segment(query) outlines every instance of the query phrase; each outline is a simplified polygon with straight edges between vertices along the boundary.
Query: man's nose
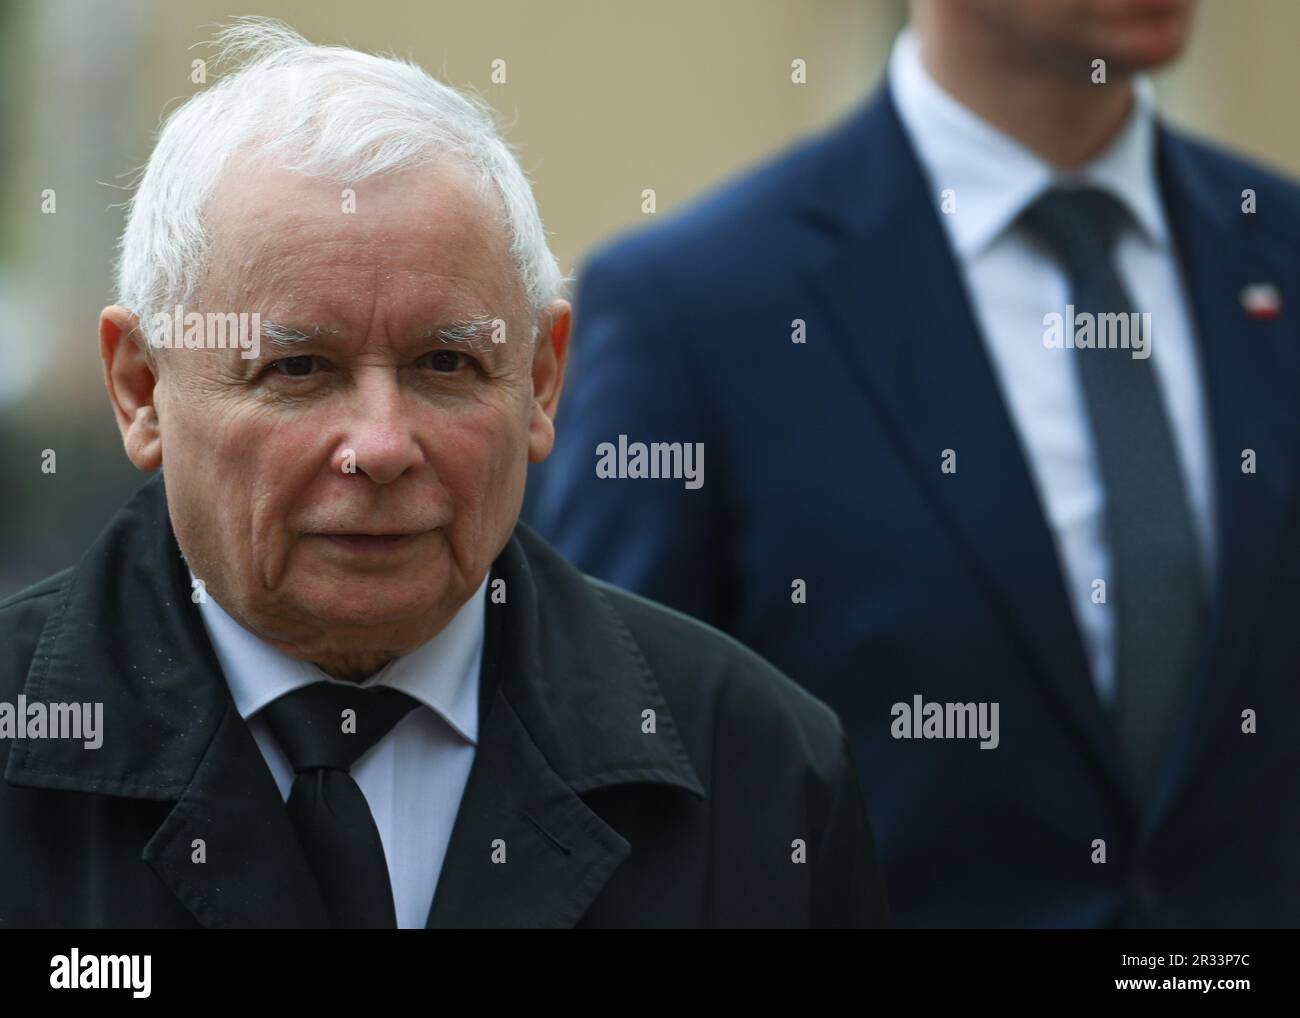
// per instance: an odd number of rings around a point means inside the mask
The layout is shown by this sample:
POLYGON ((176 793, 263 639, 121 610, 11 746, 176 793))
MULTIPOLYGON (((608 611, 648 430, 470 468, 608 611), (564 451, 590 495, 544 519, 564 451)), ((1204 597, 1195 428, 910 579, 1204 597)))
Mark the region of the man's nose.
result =
POLYGON ((394 372, 376 371, 360 382, 346 409, 349 418, 343 431, 343 437, 332 458, 332 469, 345 475, 363 473, 377 484, 389 484, 423 461, 423 452, 415 436, 409 411, 394 372))

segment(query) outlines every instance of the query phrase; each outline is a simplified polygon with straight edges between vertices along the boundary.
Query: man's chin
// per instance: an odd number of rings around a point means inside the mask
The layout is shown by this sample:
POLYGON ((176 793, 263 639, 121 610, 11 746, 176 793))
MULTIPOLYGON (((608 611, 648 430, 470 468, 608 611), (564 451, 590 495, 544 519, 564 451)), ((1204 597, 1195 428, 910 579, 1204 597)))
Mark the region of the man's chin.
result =
POLYGON ((1181 37, 1165 38, 1158 37, 1142 40, 1134 44, 1125 55, 1125 63, 1132 72, 1154 72, 1174 62, 1182 53, 1185 47, 1185 40, 1181 37))
POLYGON ((1110 63, 1114 71, 1131 73, 1155 71, 1177 59, 1182 54, 1190 40, 1190 19, 1185 16, 1164 18, 1156 22, 1117 31, 1112 37, 1110 63))
POLYGON ((295 613, 314 628, 360 636, 367 633, 395 633, 431 625, 440 628, 448 620, 442 616, 455 610, 447 584, 439 581, 438 568, 432 567, 412 577, 364 574, 358 575, 339 574, 328 571, 301 585, 295 613))

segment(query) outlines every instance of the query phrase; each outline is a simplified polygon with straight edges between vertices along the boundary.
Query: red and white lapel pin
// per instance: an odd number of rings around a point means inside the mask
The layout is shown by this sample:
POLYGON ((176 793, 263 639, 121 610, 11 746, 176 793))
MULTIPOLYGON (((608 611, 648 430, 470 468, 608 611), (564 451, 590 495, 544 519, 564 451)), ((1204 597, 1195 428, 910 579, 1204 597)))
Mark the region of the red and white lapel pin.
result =
POLYGON ((1240 295, 1241 303, 1248 316, 1255 319, 1272 320, 1280 317, 1282 309, 1282 297, 1278 287, 1271 283, 1254 283, 1243 288, 1240 295))

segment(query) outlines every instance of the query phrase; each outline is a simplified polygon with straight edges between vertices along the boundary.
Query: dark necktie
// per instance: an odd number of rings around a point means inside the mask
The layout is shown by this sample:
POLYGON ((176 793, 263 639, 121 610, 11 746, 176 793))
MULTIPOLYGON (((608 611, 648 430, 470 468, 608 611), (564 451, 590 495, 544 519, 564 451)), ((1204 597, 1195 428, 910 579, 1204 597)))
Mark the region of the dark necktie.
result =
MULTIPOLYGON (((1134 358, 1132 349, 1097 347, 1070 350, 1084 394, 1104 489, 1105 524, 1112 562, 1106 597, 1115 619, 1115 714, 1121 751, 1139 803, 1149 801, 1173 732, 1186 705, 1207 613, 1202 568, 1174 440, 1149 358, 1134 358)), ((1075 312, 1127 314, 1136 310, 1115 268, 1114 246, 1128 214, 1115 198, 1099 189, 1050 190, 1026 212, 1023 221, 1066 271, 1075 312)))
POLYGON ((274 700, 263 712, 269 726, 296 771, 287 806, 335 928, 396 928, 394 900, 381 838, 365 797, 349 772, 352 765, 417 705, 417 701, 396 689, 375 686, 368 689, 316 681, 274 700))

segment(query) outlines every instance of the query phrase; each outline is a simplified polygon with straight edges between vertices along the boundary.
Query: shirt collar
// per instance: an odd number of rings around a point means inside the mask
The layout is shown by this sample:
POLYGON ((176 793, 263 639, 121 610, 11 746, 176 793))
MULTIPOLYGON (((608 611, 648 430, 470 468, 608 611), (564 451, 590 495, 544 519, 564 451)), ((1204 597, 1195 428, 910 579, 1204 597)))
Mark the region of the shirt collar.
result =
POLYGON ((1149 79, 1140 75, 1135 78, 1135 104, 1127 122, 1108 148, 1079 170, 1068 174, 1055 168, 1001 130, 986 122, 942 89, 923 66, 918 37, 907 27, 894 42, 888 69, 889 85, 903 124, 929 177, 936 202, 945 188, 955 190, 958 211, 941 217, 956 253, 963 258, 975 257, 1002 235, 1032 202, 1052 186, 1090 184, 1108 191, 1122 201, 1148 238, 1163 246, 1170 236, 1160 200, 1154 153, 1155 129, 1154 93, 1149 79))
MULTIPOLYGON (((436 636, 410 653, 395 659, 374 675, 358 684, 363 688, 381 684, 399 689, 429 707, 470 743, 477 745, 479 716, 478 691, 488 577, 436 636)), ((338 682, 313 664, 293 658, 265 642, 231 617, 209 594, 199 603, 201 616, 239 712, 246 721, 279 696, 316 681, 338 682)))

